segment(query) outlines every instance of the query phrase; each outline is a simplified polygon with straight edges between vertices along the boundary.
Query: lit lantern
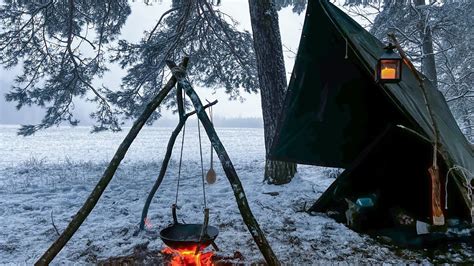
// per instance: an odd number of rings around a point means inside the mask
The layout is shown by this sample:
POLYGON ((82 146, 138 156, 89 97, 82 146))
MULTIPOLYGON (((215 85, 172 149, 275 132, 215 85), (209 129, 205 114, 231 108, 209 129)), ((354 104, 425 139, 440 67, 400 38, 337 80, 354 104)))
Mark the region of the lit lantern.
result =
POLYGON ((382 83, 396 83, 401 80, 402 66, 402 59, 399 54, 394 51, 396 47, 389 43, 389 45, 385 47, 385 51, 379 58, 376 69, 376 81, 382 83))

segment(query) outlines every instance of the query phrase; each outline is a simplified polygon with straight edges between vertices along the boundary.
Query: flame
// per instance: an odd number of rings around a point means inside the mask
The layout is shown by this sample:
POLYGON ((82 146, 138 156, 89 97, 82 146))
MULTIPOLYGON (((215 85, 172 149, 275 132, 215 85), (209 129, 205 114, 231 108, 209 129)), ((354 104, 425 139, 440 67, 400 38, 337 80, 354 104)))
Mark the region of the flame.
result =
POLYGON ((171 256, 170 266, 212 266, 213 264, 212 262, 213 252, 205 252, 207 253, 198 252, 196 255, 195 252, 196 248, 189 249, 185 250, 176 250, 166 247, 160 252, 171 256))

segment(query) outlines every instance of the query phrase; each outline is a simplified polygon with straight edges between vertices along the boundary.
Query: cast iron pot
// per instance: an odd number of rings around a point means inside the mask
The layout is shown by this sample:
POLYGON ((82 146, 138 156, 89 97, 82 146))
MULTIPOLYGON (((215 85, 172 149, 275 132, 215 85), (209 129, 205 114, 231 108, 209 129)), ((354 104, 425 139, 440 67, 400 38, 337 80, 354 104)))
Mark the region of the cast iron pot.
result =
POLYGON ((176 250, 191 250, 195 249, 199 245, 201 249, 203 249, 212 244, 218 235, 218 229, 215 227, 207 225, 207 234, 203 235, 202 239, 200 240, 201 232, 203 228, 203 224, 181 224, 177 223, 179 224, 174 224, 160 231, 160 237, 165 244, 169 247, 176 250))
POLYGON ((175 223, 160 231, 160 237, 165 244, 169 247, 176 250, 184 250, 203 249, 210 245, 212 245, 217 252, 218 249, 214 242, 217 237, 219 232, 216 227, 208 225, 209 217, 209 209, 205 209, 205 215, 204 224, 183 224, 177 222, 176 205, 172 205, 173 222, 175 223))

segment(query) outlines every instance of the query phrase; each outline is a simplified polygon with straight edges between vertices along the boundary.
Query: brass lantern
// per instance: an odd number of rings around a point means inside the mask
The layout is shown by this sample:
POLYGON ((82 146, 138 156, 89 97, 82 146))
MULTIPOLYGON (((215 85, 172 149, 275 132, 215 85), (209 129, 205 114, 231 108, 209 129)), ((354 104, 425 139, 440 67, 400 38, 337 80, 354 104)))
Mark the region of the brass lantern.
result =
POLYGON ((400 55, 393 50, 397 48, 390 43, 384 48, 385 52, 379 57, 376 69, 376 81, 382 83, 397 83, 401 80, 402 68, 402 59, 400 55))

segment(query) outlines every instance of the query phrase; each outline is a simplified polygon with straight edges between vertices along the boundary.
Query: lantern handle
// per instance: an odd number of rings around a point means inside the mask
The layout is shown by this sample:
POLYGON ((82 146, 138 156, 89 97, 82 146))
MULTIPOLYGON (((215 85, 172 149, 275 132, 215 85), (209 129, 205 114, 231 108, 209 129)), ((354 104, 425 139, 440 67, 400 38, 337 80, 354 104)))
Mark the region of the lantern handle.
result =
POLYGON ((392 51, 396 49, 398 47, 395 45, 391 43, 393 42, 389 42, 387 46, 384 47, 384 49, 388 51, 392 51))

